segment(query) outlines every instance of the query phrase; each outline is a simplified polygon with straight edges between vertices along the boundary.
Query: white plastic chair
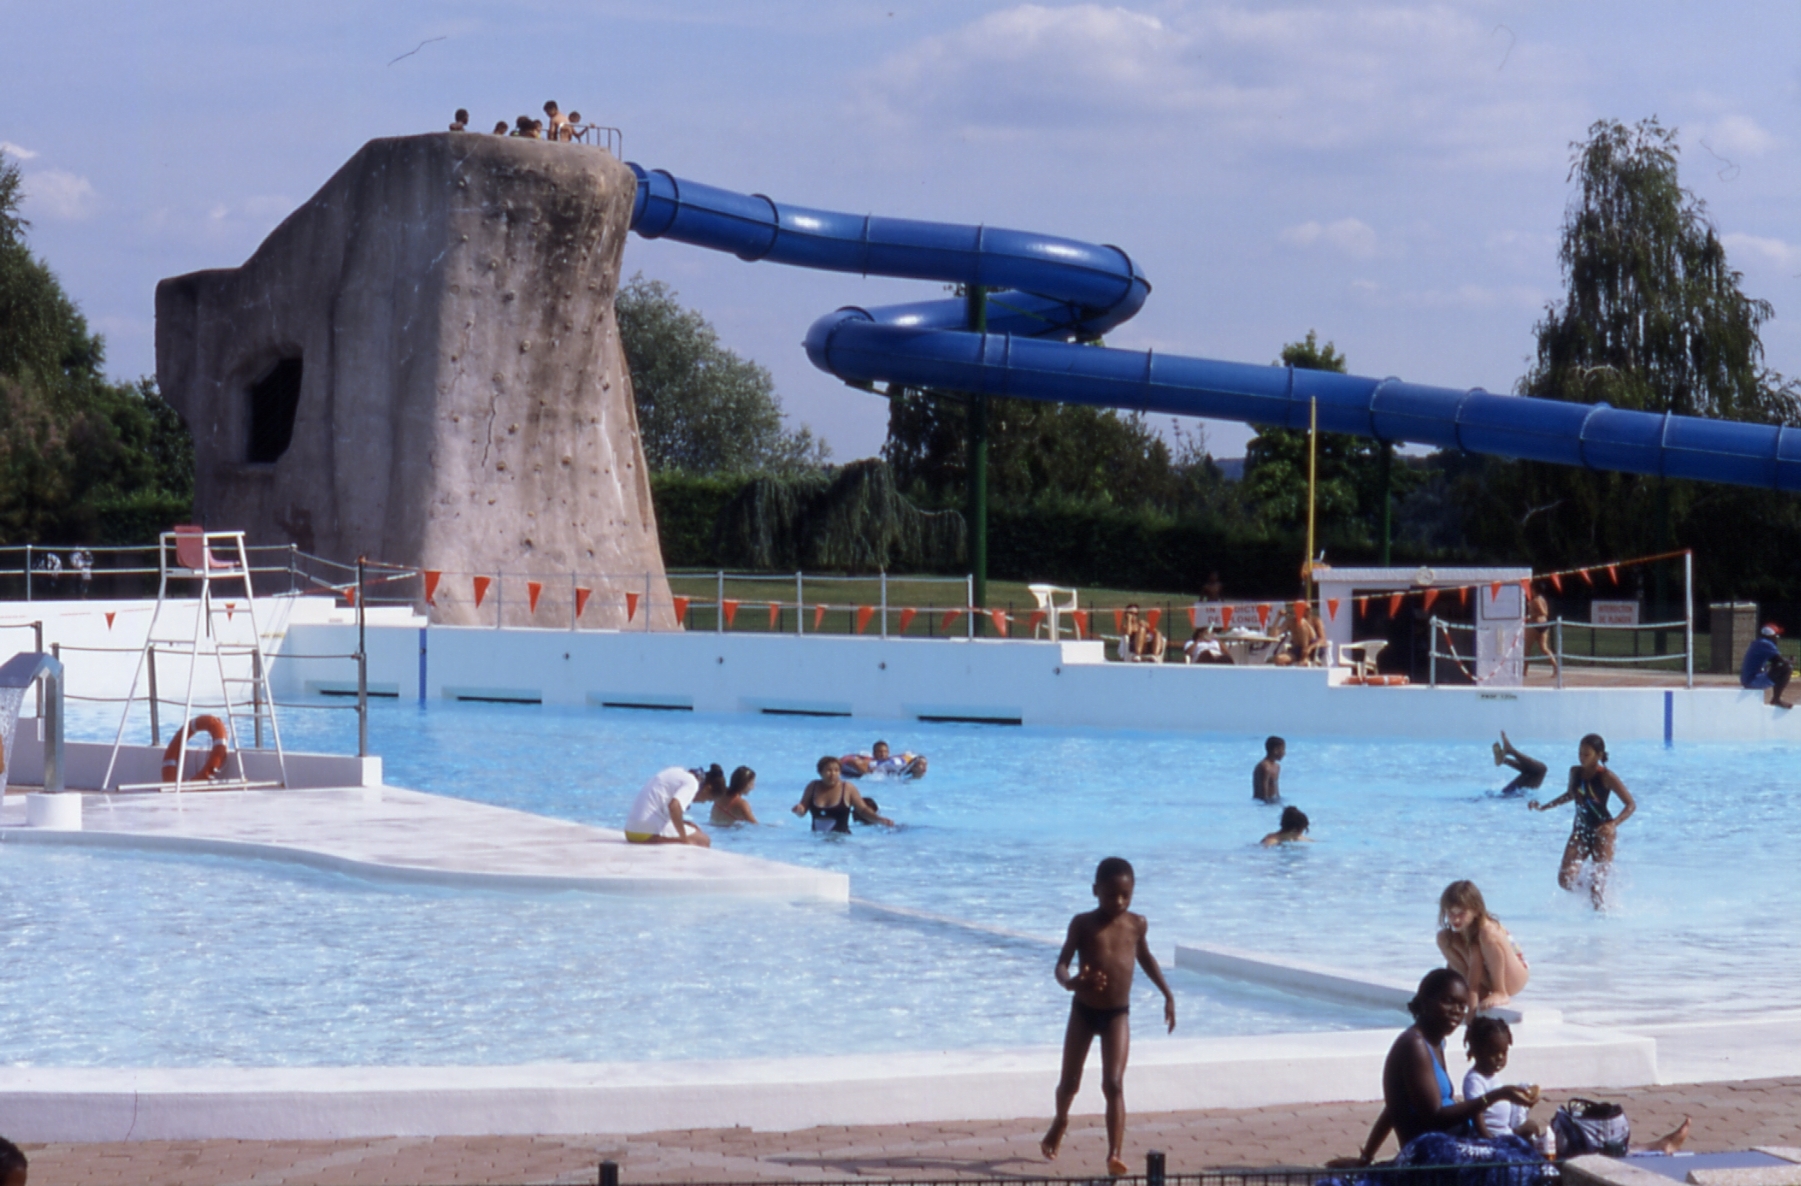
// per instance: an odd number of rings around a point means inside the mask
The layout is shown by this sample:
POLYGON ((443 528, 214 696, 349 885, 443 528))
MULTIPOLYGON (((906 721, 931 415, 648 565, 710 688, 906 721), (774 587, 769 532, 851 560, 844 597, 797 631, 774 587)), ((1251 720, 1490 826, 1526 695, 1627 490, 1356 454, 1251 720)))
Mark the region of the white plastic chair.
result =
POLYGON ((1362 642, 1342 644, 1338 649, 1337 666, 1348 669, 1359 678, 1366 678, 1377 673, 1377 659, 1388 643, 1384 640, 1367 640, 1362 642))
POLYGON ((1037 609, 1045 613, 1045 618, 1039 621, 1034 631, 1034 637, 1041 637, 1040 632, 1048 629, 1050 638, 1054 640, 1060 638, 1060 619, 1062 614, 1075 612, 1079 607, 1078 590, 1046 584, 1032 584, 1027 586, 1028 590, 1034 597, 1037 609), (1059 595, 1067 595, 1065 599, 1059 600, 1059 595))

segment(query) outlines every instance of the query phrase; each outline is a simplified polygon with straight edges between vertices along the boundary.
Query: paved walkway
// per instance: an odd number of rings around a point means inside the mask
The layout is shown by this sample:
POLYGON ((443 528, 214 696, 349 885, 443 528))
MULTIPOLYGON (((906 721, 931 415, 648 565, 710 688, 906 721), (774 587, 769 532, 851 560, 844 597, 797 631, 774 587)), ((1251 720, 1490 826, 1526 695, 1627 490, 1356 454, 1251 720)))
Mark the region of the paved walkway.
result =
MULTIPOLYGON (((1042 1125, 1035 1122, 984 1122, 819 1128, 787 1133, 697 1128, 626 1137, 590 1136, 388 1138, 347 1141, 198 1141, 26 1146, 34 1186, 163 1186, 421 1184, 593 1183, 602 1158, 620 1163, 622 1184, 735 1180, 801 1182, 849 1178, 1093 1175, 1101 1170, 1105 1135, 1099 1117, 1078 1117, 1069 1132, 1061 1161, 1049 1166, 1036 1153, 1042 1125)), ((1225 1166, 1310 1165, 1358 1150, 1375 1108, 1369 1102, 1148 1114, 1132 1117, 1127 1158, 1139 1167, 1146 1149, 1163 1149, 1172 1174, 1225 1166)), ((1606 1097, 1626 1103, 1637 1137, 1646 1141, 1692 1116, 1691 1152, 1709 1152, 1768 1145, 1801 1146, 1801 1077, 1607 1091, 1606 1097)), ((1549 1093, 1558 1102, 1571 1093, 1549 1093)))

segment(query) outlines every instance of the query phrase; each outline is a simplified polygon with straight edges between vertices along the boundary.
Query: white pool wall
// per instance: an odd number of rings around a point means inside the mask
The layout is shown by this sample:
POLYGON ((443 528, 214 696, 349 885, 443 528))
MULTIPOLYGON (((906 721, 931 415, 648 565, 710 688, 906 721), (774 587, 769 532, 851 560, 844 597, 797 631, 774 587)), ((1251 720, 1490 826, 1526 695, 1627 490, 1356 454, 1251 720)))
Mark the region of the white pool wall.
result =
MULTIPOLYGON (((1105 661, 1100 642, 882 638, 868 636, 430 627, 410 610, 384 607, 370 612, 367 635, 370 691, 411 700, 499 697, 566 705, 630 705, 714 713, 801 712, 895 721, 942 717, 1018 722, 1036 726, 1170 731, 1463 740, 1491 740, 1499 730, 1534 738, 1598 732, 1614 741, 1783 742, 1801 740, 1801 717, 1763 704, 1762 693, 1729 687, 1675 688, 1368 688, 1339 686, 1342 673, 1326 669, 1129 664, 1105 661)), ((0 624, 44 619, 47 645, 141 648, 151 602, 14 602, 0 604, 0 624)), ((265 645, 275 655, 348 655, 356 649, 355 612, 318 597, 272 597, 256 601, 265 645)), ((283 698, 355 688, 355 663, 277 658, 270 670, 274 691, 283 698)), ((128 689, 136 658, 67 649, 63 655, 71 693, 115 697, 128 689)), ((170 603, 158 636, 192 634, 192 603, 170 603)), ((180 660, 164 655, 158 668, 165 697, 186 678, 180 660)), ((29 650, 30 632, 5 631, 0 645, 29 650)))

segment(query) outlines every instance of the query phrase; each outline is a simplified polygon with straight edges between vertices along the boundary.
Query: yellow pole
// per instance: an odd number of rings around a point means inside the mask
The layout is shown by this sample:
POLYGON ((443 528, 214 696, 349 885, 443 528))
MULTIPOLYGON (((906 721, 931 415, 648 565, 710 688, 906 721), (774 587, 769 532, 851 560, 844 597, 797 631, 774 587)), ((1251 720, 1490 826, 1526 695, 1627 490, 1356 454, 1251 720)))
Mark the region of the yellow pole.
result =
POLYGON ((1317 467, 1317 397, 1310 401, 1309 455, 1308 482, 1307 552, 1302 569, 1304 584, 1304 596, 1311 603, 1313 590, 1312 571, 1315 552, 1315 510, 1317 467))

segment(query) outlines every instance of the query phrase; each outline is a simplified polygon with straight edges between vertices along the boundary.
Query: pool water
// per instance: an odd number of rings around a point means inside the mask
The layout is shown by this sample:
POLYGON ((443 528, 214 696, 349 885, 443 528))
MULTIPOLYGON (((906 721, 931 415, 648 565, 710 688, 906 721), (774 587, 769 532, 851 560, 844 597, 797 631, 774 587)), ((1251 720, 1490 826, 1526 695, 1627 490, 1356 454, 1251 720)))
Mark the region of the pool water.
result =
MULTIPOLYGON (((1140 910, 1183 1004, 1180 1035, 1396 1025, 1397 1016, 1244 989, 1168 969, 1176 941, 1230 945, 1412 981, 1439 961, 1433 940, 1438 892, 1459 876, 1474 879, 1532 961, 1527 997, 1593 1023, 1692 1019, 1763 1010, 1786 997, 1801 958, 1759 937, 1798 906, 1787 774, 1798 753, 1790 747, 1620 745, 1611 763, 1639 799, 1639 813, 1622 828, 1609 909, 1598 913, 1554 882, 1571 809, 1542 816, 1494 793, 1507 779, 1480 745, 1290 740, 1281 786, 1313 820, 1314 845, 1259 848, 1278 813, 1249 799, 1262 738, 884 723, 881 737, 932 757, 926 779, 861 783, 902 826, 821 838, 788 812, 820 755, 865 748, 877 737, 868 722, 494 705, 381 703, 372 709, 371 738, 390 783, 618 828, 641 781, 665 764, 748 764, 760 772, 750 803, 769 827, 712 830, 720 848, 848 873, 854 899, 967 920, 973 927, 906 919, 873 907, 456 891, 387 885, 257 862, 7 846, 0 856, 6 896, 8 1061, 78 1065, 465 1063, 776 1055, 846 1051, 975 1048, 1057 1042, 1068 1000, 1049 977, 1055 944, 1072 914, 1089 906, 1094 862, 1115 853, 1135 862, 1140 910)), ((344 751, 351 728, 339 713, 289 712, 282 723, 289 748, 344 751)), ((1574 740, 1514 739, 1554 768, 1542 797, 1558 794, 1574 740)), ((1154 1024, 1156 993, 1139 982, 1140 1030, 1154 1024)), ((106 722, 78 720, 83 736, 111 738, 106 722)))

